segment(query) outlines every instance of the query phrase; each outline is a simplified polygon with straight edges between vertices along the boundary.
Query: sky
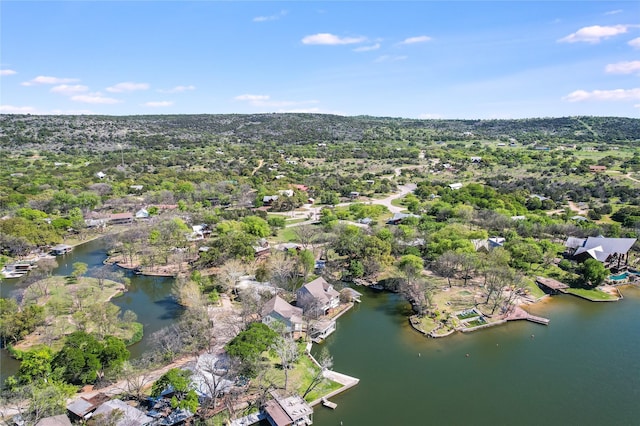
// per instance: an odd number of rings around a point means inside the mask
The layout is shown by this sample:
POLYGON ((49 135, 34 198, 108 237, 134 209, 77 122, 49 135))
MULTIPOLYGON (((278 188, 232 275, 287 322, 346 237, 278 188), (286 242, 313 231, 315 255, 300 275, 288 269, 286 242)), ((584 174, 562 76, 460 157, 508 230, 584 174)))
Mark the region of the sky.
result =
POLYGON ((640 1, 407 1, 177 1, 0 1, 0 113, 137 115, 142 114, 196 114, 300 112, 415 118, 478 119, 557 117, 582 115, 640 117, 640 1))

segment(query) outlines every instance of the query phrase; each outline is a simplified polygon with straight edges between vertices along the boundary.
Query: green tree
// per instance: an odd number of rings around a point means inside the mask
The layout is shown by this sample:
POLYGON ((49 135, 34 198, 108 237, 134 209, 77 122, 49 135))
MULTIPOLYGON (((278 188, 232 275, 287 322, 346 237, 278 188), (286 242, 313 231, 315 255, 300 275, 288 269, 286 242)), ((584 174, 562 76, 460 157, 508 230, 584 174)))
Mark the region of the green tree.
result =
POLYGON ((267 221, 257 216, 247 216, 242 219, 242 227, 243 231, 251 235, 253 235, 259 238, 264 238, 270 235, 270 230, 269 225, 267 221))
POLYGON ((584 262, 583 262, 580 269, 584 283, 589 286, 593 288, 597 287, 598 285, 602 284, 608 275, 608 271, 601 262, 595 259, 588 259, 584 262))
POLYGON ((275 341, 278 334, 266 325, 260 322, 250 323, 248 328, 240 333, 225 346, 226 352, 231 356, 239 359, 241 363, 241 368, 247 376, 254 377, 258 370, 259 359, 261 354, 269 348, 275 341))
POLYGON ((77 281, 79 277, 85 275, 88 269, 88 265, 86 263, 80 262, 76 262, 74 263, 73 264, 73 269, 71 273, 71 277, 73 277, 73 279, 77 281))
POLYGON ((180 408, 187 409, 195 414, 199 404, 197 395, 191 384, 191 371, 176 368, 172 368, 155 382, 152 387, 151 395, 155 397, 159 396, 163 391, 169 388, 173 389, 174 395, 171 399, 171 404, 173 408, 180 408))

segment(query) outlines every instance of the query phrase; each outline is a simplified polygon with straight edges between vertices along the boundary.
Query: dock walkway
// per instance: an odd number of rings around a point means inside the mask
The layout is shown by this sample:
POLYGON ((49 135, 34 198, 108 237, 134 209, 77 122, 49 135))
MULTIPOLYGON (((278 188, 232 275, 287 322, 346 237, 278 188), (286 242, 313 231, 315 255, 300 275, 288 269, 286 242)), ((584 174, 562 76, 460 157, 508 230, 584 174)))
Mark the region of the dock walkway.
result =
POLYGON ((533 315, 527 312, 519 306, 514 306, 505 317, 506 321, 525 320, 540 324, 548 325, 550 321, 549 319, 533 315))

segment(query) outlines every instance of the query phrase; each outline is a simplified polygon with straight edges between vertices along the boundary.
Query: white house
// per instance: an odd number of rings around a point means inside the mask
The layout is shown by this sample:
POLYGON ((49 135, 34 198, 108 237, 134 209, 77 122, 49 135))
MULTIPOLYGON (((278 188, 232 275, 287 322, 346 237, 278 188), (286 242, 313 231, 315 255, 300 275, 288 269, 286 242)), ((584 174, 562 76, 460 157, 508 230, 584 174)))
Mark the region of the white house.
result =
POLYGON ((450 184, 449 186, 451 190, 458 190, 462 188, 463 184, 461 183, 452 183, 454 184, 450 184))
POLYGON ((96 177, 98 177, 100 179, 104 179, 106 176, 106 174, 101 171, 96 173, 96 177))

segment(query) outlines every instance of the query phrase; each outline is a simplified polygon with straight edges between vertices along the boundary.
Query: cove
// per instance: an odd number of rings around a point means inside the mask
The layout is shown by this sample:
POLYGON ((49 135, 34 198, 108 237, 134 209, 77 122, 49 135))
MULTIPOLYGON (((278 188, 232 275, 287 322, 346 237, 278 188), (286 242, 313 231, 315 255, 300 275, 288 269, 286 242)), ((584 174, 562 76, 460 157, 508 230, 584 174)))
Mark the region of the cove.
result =
MULTIPOLYGON (((121 296, 112 299, 113 303, 120 307, 122 312, 130 310, 137 314, 138 320, 144 327, 144 335, 141 341, 128 347, 132 359, 138 358, 149 348, 151 341, 151 335, 156 331, 171 324, 180 316, 182 309, 176 302, 171 293, 174 279, 162 277, 150 277, 133 274, 127 270, 126 275, 131 281, 128 291, 121 296)), ((102 265, 107 256, 106 251, 106 242, 102 239, 97 239, 75 247, 71 253, 57 257, 58 267, 53 271, 53 275, 69 275, 73 269, 73 263, 78 262, 86 263, 89 269, 102 265)), ((8 376, 16 373, 19 366, 19 362, 11 358, 3 348, 0 352, 0 380, 2 384, 8 376)), ((3 280, 0 290, 0 297, 13 297, 25 286, 21 285, 22 280, 3 280)))
MULTIPOLYGON (((441 339, 428 339, 411 329, 407 321, 408 306, 395 294, 365 291, 361 304, 339 319, 337 331, 324 342, 333 357, 335 370, 360 378, 359 385, 331 399, 338 404, 336 411, 317 406, 314 416, 314 425, 382 425, 403 424, 494 425, 638 424, 640 412, 640 288, 624 287, 624 300, 613 303, 592 303, 566 295, 556 296, 528 309, 533 313, 552 319, 548 327, 520 321, 468 334, 457 334, 441 339)), ((315 345, 314 352, 318 352, 323 345, 315 345)))

